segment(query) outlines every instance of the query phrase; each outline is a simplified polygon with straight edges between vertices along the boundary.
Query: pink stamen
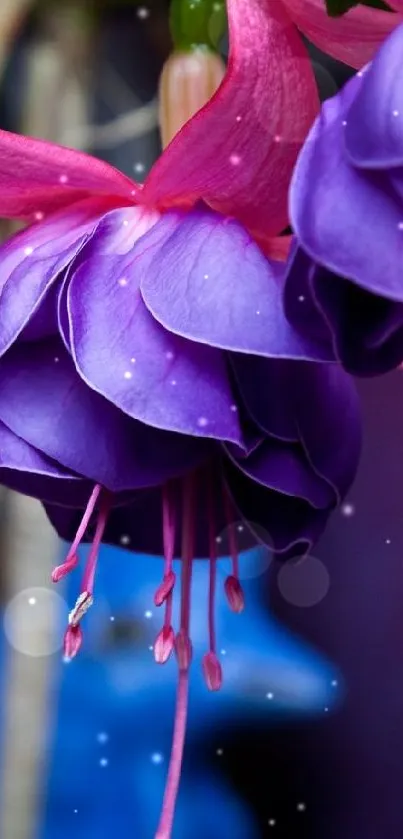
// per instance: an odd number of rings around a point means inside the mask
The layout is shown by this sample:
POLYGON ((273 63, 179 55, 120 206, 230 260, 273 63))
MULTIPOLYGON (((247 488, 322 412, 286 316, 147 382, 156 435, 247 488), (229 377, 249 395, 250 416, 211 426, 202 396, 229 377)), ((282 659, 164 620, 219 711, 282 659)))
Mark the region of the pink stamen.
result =
POLYGON ((224 488, 224 505, 228 529, 230 553, 232 561, 232 574, 227 577, 224 587, 230 609, 237 613, 242 612, 245 606, 245 602, 244 593, 239 578, 239 557, 234 522, 234 515, 233 506, 228 491, 224 488))
POLYGON ((207 686, 210 691, 219 691, 222 685, 222 670, 221 665, 215 652, 208 652, 203 658, 202 664, 203 668, 204 676, 207 686))
POLYGON ((82 631, 79 625, 69 625, 64 636, 64 642, 63 649, 65 662, 70 661, 77 655, 82 643, 82 631))
POLYGON ((77 550, 84 536, 102 488, 98 483, 94 488, 89 500, 84 514, 74 540, 70 548, 64 563, 56 567, 52 573, 52 582, 57 583, 76 567, 79 561, 77 550))
POLYGON ((157 664, 164 664, 167 662, 173 651, 175 646, 175 637, 173 629, 171 626, 167 627, 164 626, 158 635, 154 644, 154 657, 157 664))
POLYGON ((172 568, 175 547, 176 527, 176 513, 169 484, 163 487, 163 539, 165 563, 164 568, 164 577, 154 596, 154 602, 157 607, 165 604, 165 614, 163 628, 157 637, 154 647, 154 656, 157 663, 166 663, 174 648, 174 633, 171 623, 172 619, 173 591, 176 580, 176 576, 172 568))
MULTIPOLYGON (((110 509, 111 501, 109 494, 104 492, 101 501, 94 537, 84 571, 80 594, 77 599, 76 603, 69 615, 69 626, 66 632, 64 642, 65 658, 70 659, 76 655, 82 643, 82 632, 80 626, 80 622, 93 603, 93 595, 94 581, 100 547, 110 509)), ((80 526, 80 530, 82 530, 83 521, 80 526)), ((86 517, 88 511, 87 506, 86 517)))
POLYGON ((180 629, 176 641, 176 651, 178 659, 179 671, 174 729, 171 754, 166 785, 159 825, 155 839, 170 839, 172 831, 174 815, 180 780, 186 733, 189 685, 189 670, 191 655, 191 643, 189 639, 192 568, 194 553, 195 486, 195 479, 193 475, 184 480, 183 489, 183 530, 182 553, 181 592, 181 610, 180 629))

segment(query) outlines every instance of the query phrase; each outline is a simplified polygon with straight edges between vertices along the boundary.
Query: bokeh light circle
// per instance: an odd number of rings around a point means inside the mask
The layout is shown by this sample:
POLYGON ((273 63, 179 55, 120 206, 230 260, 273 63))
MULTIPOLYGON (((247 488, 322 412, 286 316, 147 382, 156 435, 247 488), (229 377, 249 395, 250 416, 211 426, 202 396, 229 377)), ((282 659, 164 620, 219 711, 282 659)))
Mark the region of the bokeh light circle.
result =
POLYGON ((41 587, 25 588, 10 600, 5 609, 3 622, 5 634, 10 646, 22 654, 33 657, 43 657, 51 655, 60 651, 63 645, 63 622, 67 620, 68 608, 66 601, 55 591, 49 588, 41 587))
POLYGON ((287 602, 294 606, 305 608, 313 607, 321 602, 327 596, 330 586, 330 577, 327 569, 323 562, 313 556, 308 556, 301 559, 288 562, 281 566, 277 576, 277 582, 280 593, 287 602))

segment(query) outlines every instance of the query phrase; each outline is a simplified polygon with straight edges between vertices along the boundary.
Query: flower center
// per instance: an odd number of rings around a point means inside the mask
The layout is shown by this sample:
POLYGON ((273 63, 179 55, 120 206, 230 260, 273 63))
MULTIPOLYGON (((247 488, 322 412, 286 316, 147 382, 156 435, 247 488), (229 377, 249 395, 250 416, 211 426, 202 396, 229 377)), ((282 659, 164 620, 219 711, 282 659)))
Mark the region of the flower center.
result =
MULTIPOLYGON (((186 734, 190 667, 192 659, 192 647, 190 632, 192 570, 196 552, 196 514, 202 491, 206 494, 209 556, 208 629, 208 650, 202 660, 203 675, 209 691, 218 691, 222 684, 222 671, 216 650, 215 607, 217 575, 217 545, 215 503, 215 488, 212 475, 196 472, 181 479, 179 495, 177 481, 167 483, 162 489, 162 534, 164 557, 164 572, 162 581, 154 595, 155 606, 164 608, 164 621, 154 645, 154 656, 157 664, 164 664, 175 650, 178 667, 177 698, 171 754, 160 820, 155 839, 171 839, 176 802, 180 780, 186 734), (176 586, 176 575, 172 569, 180 517, 182 526, 180 598, 180 616, 179 627, 176 634, 172 625, 173 598, 176 586)), ((93 540, 83 574, 80 594, 70 614, 64 641, 65 660, 71 660, 79 651, 82 641, 81 621, 93 602, 94 582, 99 551, 112 502, 112 495, 97 484, 91 495, 74 540, 63 564, 55 569, 51 577, 56 583, 78 565, 78 548, 94 515, 96 523, 93 540)), ((239 579, 237 540, 232 503, 227 491, 223 486, 223 502, 228 530, 229 546, 232 562, 232 572, 225 580, 224 588, 230 608, 239 613, 244 609, 244 595, 239 579)))

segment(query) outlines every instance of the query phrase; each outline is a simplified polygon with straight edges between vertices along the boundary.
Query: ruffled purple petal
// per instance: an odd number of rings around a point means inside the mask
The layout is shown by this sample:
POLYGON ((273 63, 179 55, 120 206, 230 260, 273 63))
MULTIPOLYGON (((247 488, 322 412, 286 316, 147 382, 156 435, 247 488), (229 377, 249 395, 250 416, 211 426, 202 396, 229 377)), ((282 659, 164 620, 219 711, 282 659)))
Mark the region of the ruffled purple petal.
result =
POLYGON ((386 175, 382 172, 364 172, 354 168, 348 160, 345 148, 346 106, 350 101, 354 85, 347 90, 324 104, 320 119, 316 122, 301 154, 294 174, 290 195, 291 221, 298 241, 311 258, 335 273, 353 281, 371 293, 403 303, 403 286, 401 272, 403 257, 403 209, 386 175))
POLYGON ((297 330, 314 336, 316 340, 334 348, 334 356, 349 373, 361 376, 381 374, 397 367, 403 357, 403 305, 372 294, 316 265, 300 247, 294 259, 289 265, 285 288, 284 302, 286 315, 297 330))
POLYGON ((283 361, 242 354, 232 354, 231 361, 235 376, 246 410, 263 432, 280 440, 292 442, 298 442, 299 438, 293 401, 293 385, 292 366, 283 361))
POLYGON ((69 503, 77 506, 81 504, 85 505, 91 491, 91 484, 69 473, 53 462, 16 435, 0 422, 0 480, 3 485, 11 489, 42 500, 60 504, 69 503))
POLYGON ((314 359, 327 359, 309 338, 303 339, 293 329, 284 316, 282 305, 282 295, 284 268, 283 264, 268 260, 243 227, 236 221, 226 219, 215 213, 199 208, 185 215, 167 213, 158 225, 159 229, 170 228, 170 233, 161 240, 152 257, 141 266, 141 294, 148 309, 156 320, 171 333, 206 345, 234 351, 266 356, 314 359), (175 226, 171 221, 175 216, 179 220, 175 226))
POLYGON ((241 511, 244 519, 260 539, 285 558, 306 553, 317 540, 325 528, 330 510, 318 509, 310 505, 306 500, 274 491, 252 481, 228 459, 225 468, 227 485, 237 508, 241 511))
POLYGON ((346 116, 345 139, 347 152, 351 162, 358 166, 366 168, 381 169, 403 165, 403 92, 402 77, 403 55, 403 25, 397 27, 381 47, 371 64, 365 71, 360 88, 346 116))
MULTIPOLYGON (((94 216, 94 202, 90 200, 76 205, 68 210, 62 211, 12 237, 0 250, 0 354, 4 353, 15 340, 37 311, 60 274, 77 254, 98 220, 94 216)), ((52 311, 46 315, 53 325, 52 311)), ((41 332, 46 324, 41 323, 41 332)))
POLYGON ((203 441, 149 428, 130 419, 100 396, 89 389, 79 377, 61 342, 54 340, 36 344, 15 346, 0 362, 0 419, 13 432, 63 467, 104 486, 114 492, 156 485, 197 465, 207 452, 203 441))
POLYGON ((154 256, 177 223, 176 216, 161 220, 127 252, 119 253, 120 245, 115 246, 115 236, 121 236, 123 214, 117 210, 100 224, 88 248, 82 255, 82 263, 69 282, 68 309, 72 352, 80 374, 90 386, 130 416, 154 427, 196 436, 220 439, 242 444, 242 439, 224 354, 210 347, 201 346, 169 333, 157 323, 145 306, 139 290, 139 283, 154 256))

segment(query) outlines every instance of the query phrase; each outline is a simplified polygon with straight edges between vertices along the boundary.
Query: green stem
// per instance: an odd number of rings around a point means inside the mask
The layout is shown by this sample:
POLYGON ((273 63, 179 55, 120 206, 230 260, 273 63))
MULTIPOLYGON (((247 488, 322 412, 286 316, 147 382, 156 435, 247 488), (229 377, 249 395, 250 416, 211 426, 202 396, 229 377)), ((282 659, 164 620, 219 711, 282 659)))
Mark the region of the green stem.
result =
POLYGON ((226 0, 171 0, 170 15, 170 27, 175 51, 191 51, 195 49, 203 49, 217 51, 220 41, 226 31, 226 0))

